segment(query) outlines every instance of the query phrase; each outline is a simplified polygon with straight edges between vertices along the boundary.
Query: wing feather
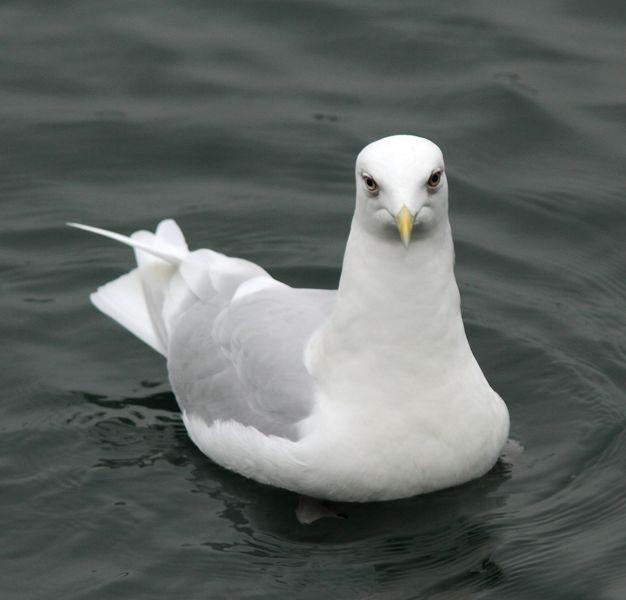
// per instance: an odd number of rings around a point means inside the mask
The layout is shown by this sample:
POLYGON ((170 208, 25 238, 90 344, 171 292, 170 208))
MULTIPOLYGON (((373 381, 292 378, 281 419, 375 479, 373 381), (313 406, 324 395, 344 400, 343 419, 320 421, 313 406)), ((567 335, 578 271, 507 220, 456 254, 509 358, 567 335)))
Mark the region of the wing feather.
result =
POLYGON ((310 336, 329 316, 335 297, 335 291, 294 289, 277 282, 272 286, 266 279, 261 286, 253 286, 247 293, 235 294, 233 299, 222 305, 199 299, 178 320, 170 342, 168 366, 172 385, 183 410, 191 416, 199 416, 207 423, 232 420, 257 429, 265 434, 298 439, 297 423, 309 415, 313 406, 313 382, 303 363, 304 348, 310 336))

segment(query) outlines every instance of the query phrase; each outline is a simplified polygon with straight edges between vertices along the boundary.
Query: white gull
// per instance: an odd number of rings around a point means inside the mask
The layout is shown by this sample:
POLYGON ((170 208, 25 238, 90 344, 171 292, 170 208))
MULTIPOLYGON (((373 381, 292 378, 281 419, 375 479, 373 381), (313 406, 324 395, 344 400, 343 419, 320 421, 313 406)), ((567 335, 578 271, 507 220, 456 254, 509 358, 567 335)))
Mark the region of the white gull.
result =
POLYGON ((495 464, 508 438, 509 416, 503 400, 491 389, 470 349, 461 317, 459 293, 454 274, 454 248, 448 216, 448 186, 441 149, 424 138, 405 135, 383 138, 363 148, 356 161, 356 204, 338 290, 295 289, 276 280, 256 264, 206 249, 190 252, 177 225, 171 219, 161 222, 154 233, 137 231, 130 238, 88 226, 72 224, 134 246, 138 266, 133 271, 99 288, 90 298, 97 307, 166 357, 169 375, 189 435, 201 451, 216 462, 249 478, 320 499, 361 502, 402 498, 460 484, 484 474, 495 464))

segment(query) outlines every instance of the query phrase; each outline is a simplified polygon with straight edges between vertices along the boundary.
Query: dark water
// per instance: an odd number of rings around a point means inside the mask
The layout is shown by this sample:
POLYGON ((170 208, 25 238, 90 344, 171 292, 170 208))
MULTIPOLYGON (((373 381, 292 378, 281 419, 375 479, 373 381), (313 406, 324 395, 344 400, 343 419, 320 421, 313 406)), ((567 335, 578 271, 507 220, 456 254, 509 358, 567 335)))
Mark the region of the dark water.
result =
POLYGON ((2 415, 0 422, 0 598, 626 598, 626 416, 625 206, 626 172, 626 7, 613 1, 507 2, 273 1, 1 2, 0 7, 0 220, 2 415), (353 205, 353 158, 361 147, 377 137, 400 132, 423 134, 439 143, 447 157, 459 279, 468 334, 481 365, 510 408, 513 436, 526 447, 513 468, 500 466, 480 480, 460 488, 400 502, 354 507, 347 522, 326 520, 305 528, 295 521, 293 495, 256 484, 214 466, 188 440, 166 380, 162 359, 93 309, 86 298, 91 289, 131 268, 131 254, 120 246, 63 227, 72 219, 128 233, 174 216, 195 248, 206 246, 255 260, 292 285, 335 286, 353 205))

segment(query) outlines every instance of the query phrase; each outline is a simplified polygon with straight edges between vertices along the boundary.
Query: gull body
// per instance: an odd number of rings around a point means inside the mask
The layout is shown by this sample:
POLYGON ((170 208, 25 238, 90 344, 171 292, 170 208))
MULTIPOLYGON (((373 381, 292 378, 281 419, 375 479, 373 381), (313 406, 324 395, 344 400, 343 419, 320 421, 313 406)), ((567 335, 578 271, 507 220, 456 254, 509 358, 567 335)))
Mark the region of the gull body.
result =
POLYGON ((95 305, 167 357, 169 377, 189 435, 201 451, 223 466, 255 480, 317 498, 340 501, 390 500, 438 490, 481 476, 495 464, 509 435, 509 414, 503 401, 490 387, 472 353, 465 334, 454 272, 454 249, 448 214, 448 187, 441 150, 429 140, 413 136, 390 136, 366 146, 355 161, 356 203, 338 291, 295 289, 277 281, 255 264, 207 250, 190 252, 174 221, 162 221, 155 234, 139 231, 129 238, 85 226, 79 226, 134 246, 139 268, 101 288, 91 296, 95 305))

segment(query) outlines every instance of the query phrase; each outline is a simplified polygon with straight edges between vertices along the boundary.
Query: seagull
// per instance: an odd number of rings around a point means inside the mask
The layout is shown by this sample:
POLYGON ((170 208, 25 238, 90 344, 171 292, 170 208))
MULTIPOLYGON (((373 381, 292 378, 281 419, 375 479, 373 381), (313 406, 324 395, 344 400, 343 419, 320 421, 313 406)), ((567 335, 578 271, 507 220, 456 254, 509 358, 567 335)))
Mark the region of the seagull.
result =
POLYGON ((454 268, 454 247, 448 216, 448 185, 441 149, 430 140, 410 135, 393 135, 368 144, 358 155, 355 168, 356 203, 337 290, 293 288, 275 279, 257 264, 208 249, 190 251, 179 227, 172 219, 161 221, 154 232, 138 231, 129 237, 75 222, 68 225, 114 239, 133 247, 137 265, 132 271, 102 286, 89 297, 95 306, 166 358, 169 378, 190 438, 205 455, 222 466, 254 480, 323 501, 363 502, 399 499, 455 486, 484 475, 495 465, 508 439, 509 415, 505 403, 489 385, 470 348, 464 329, 454 268))

